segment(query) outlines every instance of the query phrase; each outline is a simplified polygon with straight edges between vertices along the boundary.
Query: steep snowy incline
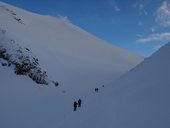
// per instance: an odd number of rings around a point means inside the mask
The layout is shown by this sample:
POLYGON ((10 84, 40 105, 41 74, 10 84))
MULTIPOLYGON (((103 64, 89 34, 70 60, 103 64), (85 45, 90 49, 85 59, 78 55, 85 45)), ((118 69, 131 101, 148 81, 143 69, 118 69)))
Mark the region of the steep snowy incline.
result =
MULTIPOLYGON (((17 8, 7 4, 0 2, 0 47, 10 49, 10 56, 19 55, 16 51, 15 47, 5 44, 13 42, 23 49, 27 48, 32 52, 27 52, 31 58, 36 57, 39 61, 39 66, 43 71, 47 71, 48 76, 48 80, 58 80, 59 86, 57 87, 49 85, 39 86, 27 76, 23 76, 15 75, 12 67, 4 66, 0 65, 0 116, 0 127, 5 128, 46 128, 57 127, 61 122, 66 121, 73 113, 73 101, 83 97, 83 103, 86 96, 94 95, 93 94, 95 87, 100 87, 104 84, 106 84, 122 75, 124 73, 128 71, 141 62, 143 58, 125 50, 107 43, 93 36, 68 22, 49 16, 44 16, 25 11, 25 10, 17 8)), ((4 61, 1 56, 0 62, 4 61)), ((65 123, 69 123, 69 121, 65 123)))
POLYGON ((159 51, 154 54, 149 58, 145 59, 142 63, 115 82, 109 87, 103 90, 101 90, 100 94, 95 95, 89 99, 87 98, 82 109, 78 112, 67 118, 66 123, 61 124, 57 127, 62 128, 78 127, 85 128, 89 127, 94 128, 101 128, 105 127, 110 128, 170 128, 170 101, 169 103, 170 96, 170 78, 169 80, 170 72, 170 61, 169 57, 170 53, 170 42, 168 44, 162 47, 159 51))
POLYGON ((53 123, 57 124, 63 120, 64 120, 66 115, 69 115, 72 110, 72 104, 73 100, 75 97, 66 92, 66 93, 61 92, 63 91, 61 87, 56 88, 55 86, 35 86, 35 83, 25 76, 21 77, 10 72, 13 72, 11 68, 5 67, 0 66, 0 118, 0 127, 3 128, 50 128, 51 123, 53 123))
POLYGON ((5 30, 7 35, 21 45, 30 48, 33 53, 37 56, 39 60, 42 65, 43 69, 46 69, 52 79, 56 79, 65 86, 71 86, 76 89, 81 90, 82 86, 86 86, 88 88, 94 85, 92 88, 95 86, 105 84, 114 79, 118 78, 122 74, 129 70, 135 66, 144 59, 132 53, 109 44, 91 35, 90 34, 66 21, 48 16, 39 15, 25 11, 1 2, 0 5, 0 25, 1 29, 5 30))

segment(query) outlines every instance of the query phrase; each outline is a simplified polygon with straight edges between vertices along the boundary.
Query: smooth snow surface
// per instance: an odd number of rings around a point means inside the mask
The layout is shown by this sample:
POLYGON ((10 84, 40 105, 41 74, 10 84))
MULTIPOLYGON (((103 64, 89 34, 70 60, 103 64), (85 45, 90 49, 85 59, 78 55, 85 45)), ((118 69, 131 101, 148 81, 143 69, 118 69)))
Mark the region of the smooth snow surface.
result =
MULTIPOLYGON (((70 124, 70 128, 73 125, 81 125, 81 122, 87 124, 83 127, 87 126, 91 127, 89 123, 82 119, 86 117, 92 118, 94 113, 91 109, 89 113, 85 113, 92 105, 86 106, 85 102, 91 102, 90 100, 94 95, 94 88, 96 87, 101 88, 102 85, 106 85, 119 77, 126 72, 133 68, 143 60, 143 58, 123 49, 121 49, 105 42, 66 21, 48 16, 44 16, 32 13, 26 11, 9 5, 4 3, 0 2, 0 43, 2 46, 5 40, 14 40, 20 47, 31 49, 33 55, 35 55, 39 60, 40 65, 42 69, 47 71, 49 81, 50 80, 55 80, 59 82, 59 87, 56 87, 51 84, 42 86, 37 84, 28 77, 15 75, 13 69, 10 67, 4 67, 0 65, 0 128, 44 128, 61 127, 65 128, 68 126, 62 126, 65 124, 70 124), (73 111, 73 101, 78 99, 82 97, 84 105, 82 107, 82 111, 79 110, 82 115, 80 119, 73 111), (74 119, 78 118, 79 122, 71 122, 72 118, 74 119), (91 117, 87 116, 92 113, 91 117)), ((13 49, 9 52, 15 52, 15 46, 5 44, 9 49, 13 49)), ((94 112, 100 111, 100 106, 94 109, 94 112)), ((99 120, 95 116, 96 121, 99 120)), ((99 103, 92 103, 96 105, 99 103)), ((104 114, 104 111, 100 112, 104 114)), ((103 124, 101 121, 99 124, 103 124)))
POLYGON ((170 70, 169 65, 170 67, 170 61, 169 57, 170 53, 170 43, 163 47, 151 57, 146 59, 142 63, 115 82, 113 82, 107 89, 102 89, 100 93, 92 97, 88 98, 85 102, 83 107, 81 111, 76 114, 72 115, 64 121, 68 123, 63 123, 58 126, 61 128, 67 128, 71 127, 80 128, 78 127, 85 128, 89 127, 94 128, 105 128, 103 127, 110 128, 170 128, 170 101, 169 103, 170 95, 170 70))

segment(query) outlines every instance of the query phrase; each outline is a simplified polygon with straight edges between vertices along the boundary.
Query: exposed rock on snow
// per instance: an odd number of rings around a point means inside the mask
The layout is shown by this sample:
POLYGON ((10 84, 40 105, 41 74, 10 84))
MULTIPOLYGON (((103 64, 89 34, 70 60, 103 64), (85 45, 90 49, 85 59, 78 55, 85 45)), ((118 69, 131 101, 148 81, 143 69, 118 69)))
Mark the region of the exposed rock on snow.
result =
POLYGON ((24 48, 20 45, 15 42, 15 40, 9 38, 5 35, 6 31, 5 30, 0 28, 0 59, 2 59, 6 61, 2 61, 2 66, 9 66, 9 68, 12 64, 14 67, 14 72, 18 75, 26 75, 28 76, 37 83, 40 84, 48 84, 48 81, 46 71, 44 71, 40 68, 38 59, 36 58, 30 50, 29 48, 24 48))

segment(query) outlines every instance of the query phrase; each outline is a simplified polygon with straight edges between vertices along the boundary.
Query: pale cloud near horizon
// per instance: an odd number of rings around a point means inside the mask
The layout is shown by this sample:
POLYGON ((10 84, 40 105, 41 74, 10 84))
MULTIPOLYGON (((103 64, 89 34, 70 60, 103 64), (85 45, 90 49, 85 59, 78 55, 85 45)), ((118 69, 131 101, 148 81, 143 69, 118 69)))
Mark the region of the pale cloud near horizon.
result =
POLYGON ((169 27, 170 25, 170 3, 166 1, 165 0, 157 10, 156 14, 156 18, 155 21, 160 25, 164 27, 169 27))
POLYGON ((152 34, 147 37, 141 37, 135 41, 138 43, 144 43, 142 44, 151 42, 156 41, 166 41, 170 40, 170 32, 165 32, 167 33, 153 34, 152 34))
MULTIPOLYGON (((167 1, 163 1, 159 7, 157 8, 156 13, 155 22, 161 26, 159 27, 170 27, 170 3, 167 1)), ((139 38, 135 41, 138 43, 144 44, 156 41, 170 41, 170 32, 158 33, 154 33, 156 31, 156 27, 152 27, 151 26, 150 31, 153 33, 155 34, 151 34, 145 37, 141 36, 143 37, 137 37, 139 38)), ((143 9, 143 6, 141 5, 134 5, 134 7, 138 7, 140 11, 141 10, 143 9)), ((160 48, 161 45, 157 46, 156 45, 154 49, 156 49, 156 50, 160 48)), ((139 23, 138 24, 139 26, 139 23)))

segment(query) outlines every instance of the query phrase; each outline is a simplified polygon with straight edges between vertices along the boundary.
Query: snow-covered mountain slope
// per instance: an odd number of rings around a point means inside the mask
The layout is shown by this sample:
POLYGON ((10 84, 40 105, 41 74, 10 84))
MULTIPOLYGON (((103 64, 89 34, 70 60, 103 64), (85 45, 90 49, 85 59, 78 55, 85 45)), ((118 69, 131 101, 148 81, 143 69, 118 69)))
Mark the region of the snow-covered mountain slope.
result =
POLYGON ((0 5, 0 29, 6 31, 5 35, 18 44, 25 48, 29 48, 32 52, 39 60, 42 69, 46 70, 49 77, 49 79, 58 80, 61 85, 68 87, 74 88, 76 90, 81 91, 81 89, 85 90, 86 89, 81 87, 85 85, 88 89, 95 86, 109 83, 112 80, 117 78, 121 75, 135 66, 143 60, 143 58, 129 52, 125 50, 109 44, 93 36, 81 29, 69 23, 59 19, 48 16, 44 16, 28 12, 1 2, 0 5))
MULTIPOLYGON (((26 75, 22 76, 14 74, 14 65, 10 67, 0 65, 0 128, 48 128, 55 127, 67 119, 70 115, 75 114, 73 111, 73 100, 77 100, 77 98, 86 98, 93 94, 95 86, 100 88, 103 84, 105 85, 111 81, 114 80, 124 73, 128 71, 141 62, 143 58, 125 50, 112 45, 105 42, 66 21, 48 16, 44 16, 32 13, 9 5, 4 3, 0 2, 0 48, 5 48, 8 52, 13 63, 18 62, 20 63, 20 59, 16 60, 22 56, 28 58, 30 62, 37 62, 36 59, 38 59, 38 64, 35 65, 37 70, 37 68, 42 70, 42 72, 46 71, 48 76, 46 81, 57 80, 60 86, 56 87, 51 85, 51 83, 46 86, 39 86, 26 75)), ((1 58, 0 62, 5 63, 8 59, 5 60, 1 57, 5 54, 0 53, 1 58)))
POLYGON ((72 127, 79 128, 77 127, 85 128, 89 127, 94 128, 105 128, 103 127, 110 128, 170 128, 170 101, 169 103, 170 95, 170 61, 169 57, 170 53, 170 42, 168 44, 162 47, 159 51, 154 54, 149 58, 145 59, 142 63, 115 82, 114 82, 106 89, 102 89, 100 93, 93 97, 91 97, 85 101, 83 108, 77 113, 72 115, 65 120, 66 124, 62 123, 58 126, 61 128, 67 128, 72 127))

